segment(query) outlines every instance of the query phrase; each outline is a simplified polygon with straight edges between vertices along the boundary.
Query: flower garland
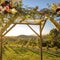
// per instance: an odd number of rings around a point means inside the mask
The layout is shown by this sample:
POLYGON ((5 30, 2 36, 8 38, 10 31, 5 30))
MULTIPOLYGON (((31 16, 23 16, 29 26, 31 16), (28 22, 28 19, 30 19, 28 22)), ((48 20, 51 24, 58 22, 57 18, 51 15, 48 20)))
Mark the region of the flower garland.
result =
POLYGON ((6 1, 4 2, 0 5, 0 11, 1 15, 2 13, 6 14, 9 13, 16 14, 17 12, 17 10, 16 9, 11 7, 9 3, 9 2, 6 1))

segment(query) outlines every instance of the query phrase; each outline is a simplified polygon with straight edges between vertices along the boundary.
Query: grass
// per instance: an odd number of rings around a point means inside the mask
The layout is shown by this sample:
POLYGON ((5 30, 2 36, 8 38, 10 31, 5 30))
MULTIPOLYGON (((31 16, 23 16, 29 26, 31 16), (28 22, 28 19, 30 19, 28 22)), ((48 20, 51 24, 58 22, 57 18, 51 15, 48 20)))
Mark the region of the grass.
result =
MULTIPOLYGON (((3 55, 3 60, 40 60, 40 52, 39 51, 41 50, 33 49, 34 48, 30 49, 32 48, 19 47, 13 47, 15 48, 11 47, 10 47, 6 45, 3 49, 5 49, 3 51, 5 52, 1 55, 3 55)), ((48 51, 43 51, 43 60, 60 60, 60 52, 59 54, 48 51)))

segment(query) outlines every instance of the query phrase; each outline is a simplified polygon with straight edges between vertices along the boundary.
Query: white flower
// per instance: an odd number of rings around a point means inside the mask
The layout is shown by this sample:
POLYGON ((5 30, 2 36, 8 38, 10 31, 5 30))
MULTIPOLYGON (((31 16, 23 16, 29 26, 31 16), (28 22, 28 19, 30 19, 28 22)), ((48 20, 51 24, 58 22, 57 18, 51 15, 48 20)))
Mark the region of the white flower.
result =
POLYGON ((11 8, 11 13, 13 14, 17 13, 17 11, 14 7, 12 10, 11 8))

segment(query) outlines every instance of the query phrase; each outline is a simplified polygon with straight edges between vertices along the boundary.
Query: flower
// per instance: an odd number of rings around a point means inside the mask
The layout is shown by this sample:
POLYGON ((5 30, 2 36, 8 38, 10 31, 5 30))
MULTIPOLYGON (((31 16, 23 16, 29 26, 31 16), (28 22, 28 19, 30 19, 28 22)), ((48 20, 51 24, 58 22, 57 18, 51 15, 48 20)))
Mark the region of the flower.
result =
POLYGON ((18 11, 14 8, 12 9, 10 9, 10 11, 12 14, 16 14, 17 12, 18 11))
POLYGON ((4 7, 7 12, 9 12, 10 9, 9 6, 6 6, 4 7))
POLYGON ((0 12, 2 10, 2 6, 0 6, 0 12))

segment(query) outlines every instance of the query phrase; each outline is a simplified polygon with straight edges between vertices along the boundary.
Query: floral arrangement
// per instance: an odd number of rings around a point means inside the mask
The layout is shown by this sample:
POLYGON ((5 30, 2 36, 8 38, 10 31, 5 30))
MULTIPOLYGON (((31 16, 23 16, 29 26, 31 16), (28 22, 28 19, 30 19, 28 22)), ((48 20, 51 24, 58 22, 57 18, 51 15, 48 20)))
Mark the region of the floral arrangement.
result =
POLYGON ((6 1, 4 2, 0 5, 0 11, 1 15, 2 13, 6 14, 9 13, 16 14, 17 12, 18 11, 14 8, 12 8, 12 5, 11 7, 10 2, 6 1))

